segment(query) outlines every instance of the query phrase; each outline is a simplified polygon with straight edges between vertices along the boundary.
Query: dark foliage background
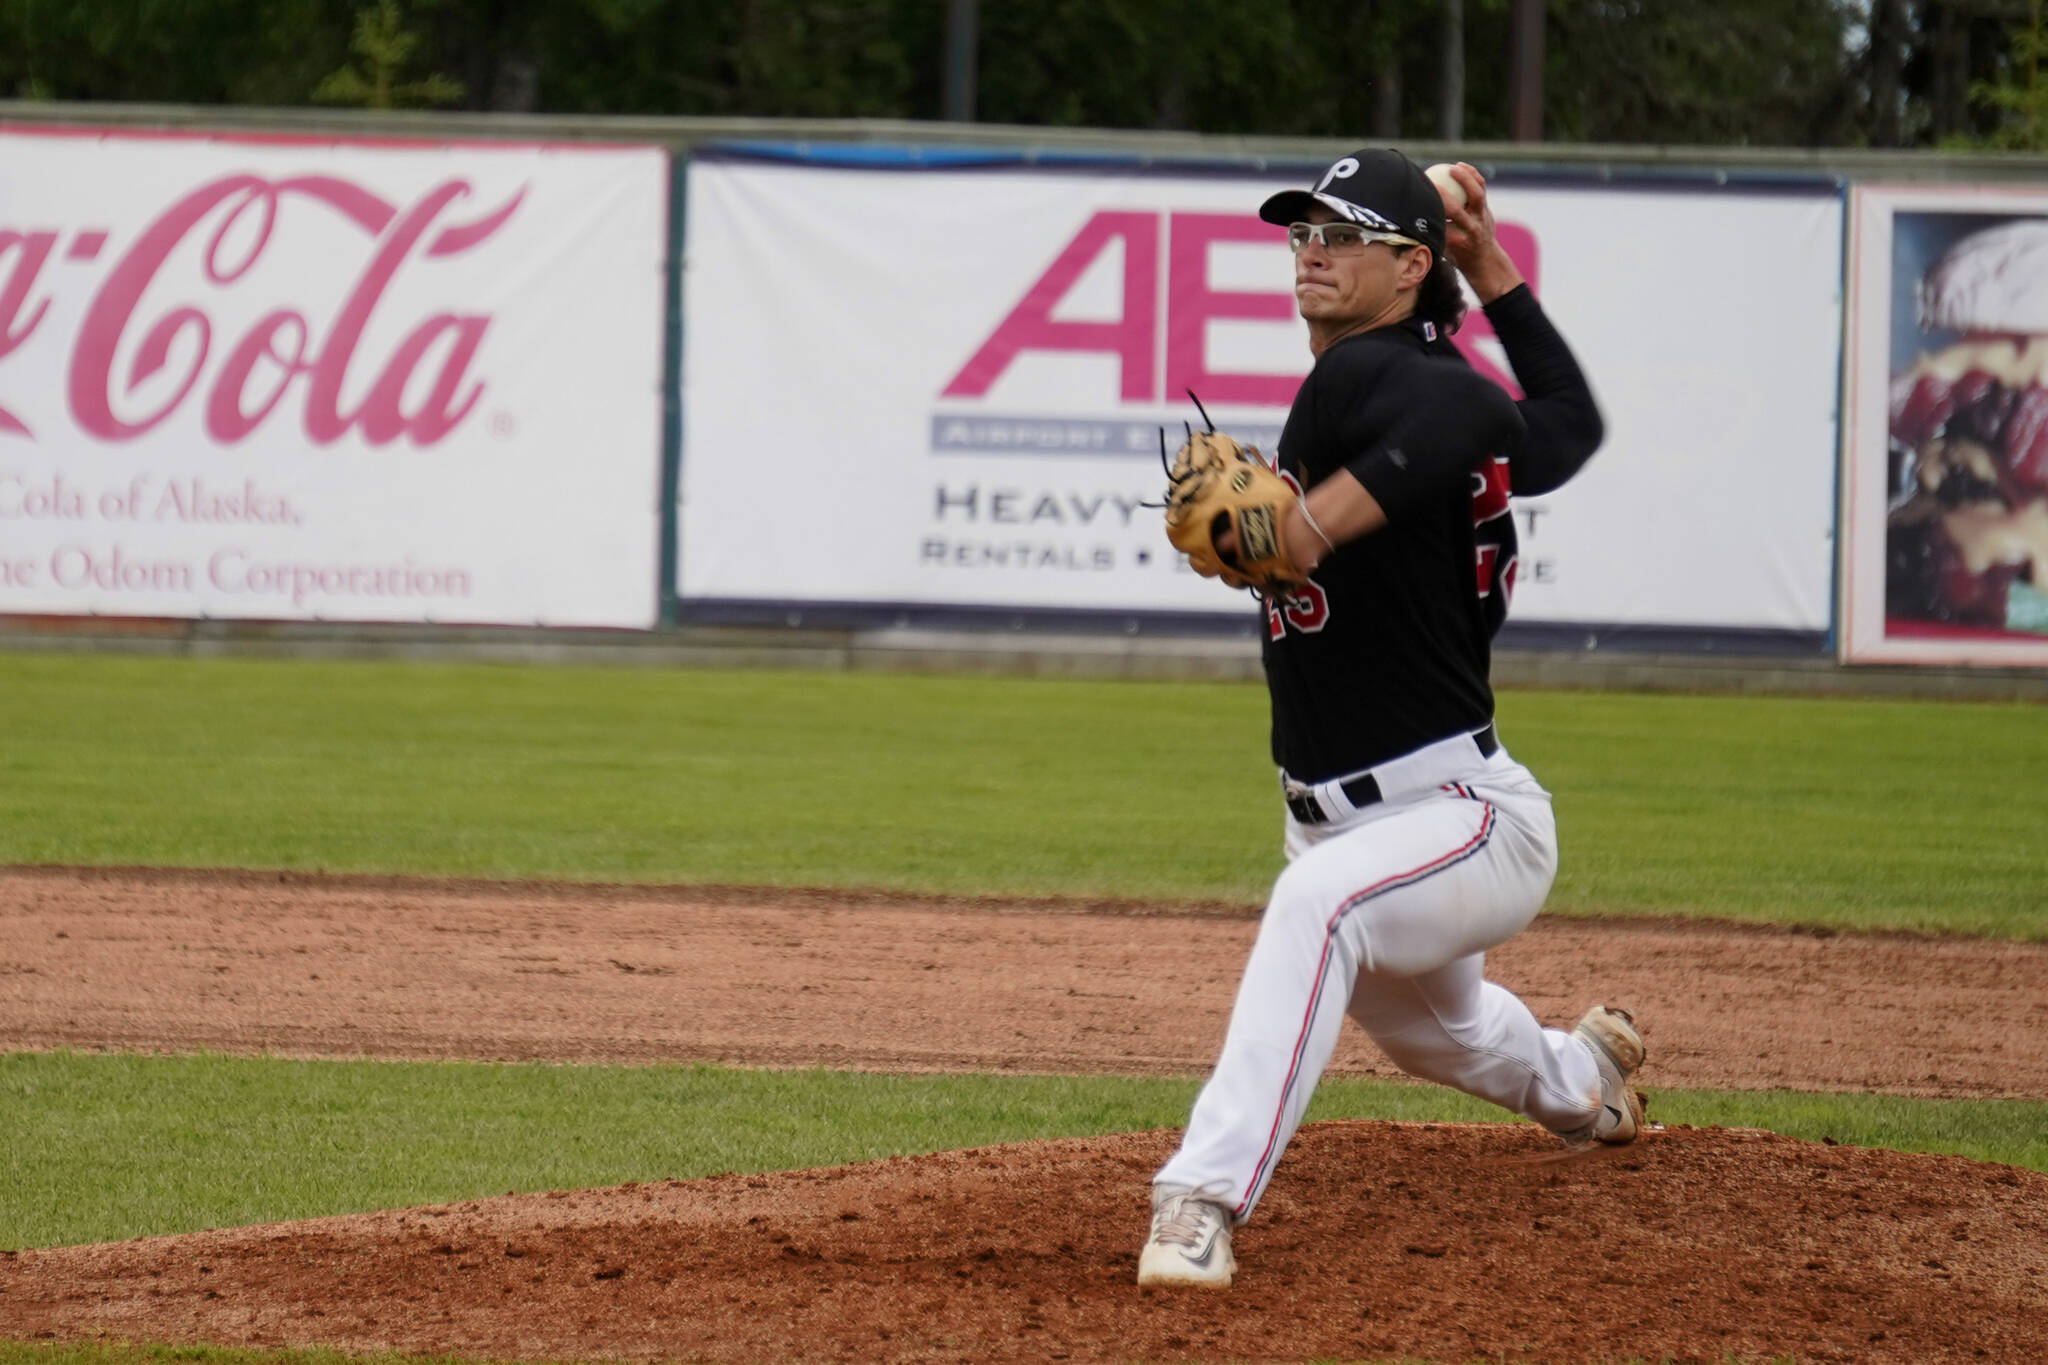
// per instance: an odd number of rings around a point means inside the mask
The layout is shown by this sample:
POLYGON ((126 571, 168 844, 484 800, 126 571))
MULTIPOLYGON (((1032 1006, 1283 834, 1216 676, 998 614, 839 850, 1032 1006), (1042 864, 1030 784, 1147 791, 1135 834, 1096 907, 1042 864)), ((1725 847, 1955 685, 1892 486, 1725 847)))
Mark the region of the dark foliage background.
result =
MULTIPOLYGON (((322 102, 590 114, 665 114, 936 119, 942 115, 947 0, 0 0, 0 98, 276 105, 322 102)), ((1548 0, 1544 132, 1553 141, 1842 146, 2038 145, 2042 0, 1548 0)), ((1460 136, 1473 141, 1507 137, 1508 0, 1020 0, 981 4, 977 116, 986 122, 1325 136, 1440 137, 1447 14, 1460 15, 1466 91, 1460 136)))

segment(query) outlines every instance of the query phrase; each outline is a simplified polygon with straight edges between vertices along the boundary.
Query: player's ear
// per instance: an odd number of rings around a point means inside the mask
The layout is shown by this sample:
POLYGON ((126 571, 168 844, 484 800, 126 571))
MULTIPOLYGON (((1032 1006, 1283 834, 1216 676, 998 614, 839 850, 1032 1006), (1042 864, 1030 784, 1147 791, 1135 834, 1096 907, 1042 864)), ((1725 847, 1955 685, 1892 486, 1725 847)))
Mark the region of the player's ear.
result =
POLYGON ((1402 288, 1419 288, 1434 266, 1433 252, 1426 246, 1416 246, 1402 253, 1397 278, 1398 285, 1402 288))

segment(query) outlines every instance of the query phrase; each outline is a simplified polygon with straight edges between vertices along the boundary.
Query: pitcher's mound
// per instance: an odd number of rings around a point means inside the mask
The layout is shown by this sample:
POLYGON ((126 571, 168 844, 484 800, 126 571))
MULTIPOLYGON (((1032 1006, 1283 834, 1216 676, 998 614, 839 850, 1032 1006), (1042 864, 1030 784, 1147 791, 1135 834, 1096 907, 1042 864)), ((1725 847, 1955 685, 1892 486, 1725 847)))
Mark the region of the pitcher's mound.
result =
POLYGON ((1227 1293, 1138 1291, 1132 1277, 1147 1218, 1149 1177, 1176 1139, 1161 1132, 978 1149, 826 1170, 489 1199, 456 1205, 0 1256, 0 1316, 10 1337, 310 1345, 526 1360, 611 1357, 715 1362, 798 1361, 1500 1359, 1580 1365, 1625 1359, 1909 1362, 2048 1361, 2048 1176, 1965 1160, 1805 1143, 1757 1131, 1676 1128, 1647 1135, 1638 1145, 1558 1161, 1554 1142, 1529 1126, 1326 1122, 1302 1130, 1252 1223, 1238 1230, 1239 1282, 1227 1293))

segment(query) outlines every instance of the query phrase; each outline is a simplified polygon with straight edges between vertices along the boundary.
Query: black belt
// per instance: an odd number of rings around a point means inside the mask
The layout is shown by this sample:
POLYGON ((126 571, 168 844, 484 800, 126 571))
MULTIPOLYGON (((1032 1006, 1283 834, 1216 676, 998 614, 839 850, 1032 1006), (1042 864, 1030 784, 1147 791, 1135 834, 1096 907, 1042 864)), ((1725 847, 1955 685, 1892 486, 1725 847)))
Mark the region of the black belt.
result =
MULTIPOLYGON (((1369 772, 1342 782, 1340 787, 1354 808, 1362 808, 1382 801, 1383 795, 1375 777, 1369 772)), ((1285 795, 1286 805, 1297 821, 1311 824, 1327 822, 1330 818, 1312 792, 1285 795)), ((1501 748, 1495 727, 1490 725, 1470 736, 1482 758, 1491 758, 1501 748)))

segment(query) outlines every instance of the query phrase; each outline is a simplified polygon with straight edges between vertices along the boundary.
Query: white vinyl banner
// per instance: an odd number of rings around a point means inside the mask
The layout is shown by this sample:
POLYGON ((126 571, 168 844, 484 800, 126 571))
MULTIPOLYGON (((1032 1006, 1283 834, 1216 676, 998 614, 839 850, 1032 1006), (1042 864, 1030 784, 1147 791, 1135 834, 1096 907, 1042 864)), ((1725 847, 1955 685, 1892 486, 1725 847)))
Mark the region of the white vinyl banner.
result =
POLYGON ((651 627, 657 615, 666 157, 661 149, 208 138, 0 129, 0 613, 651 627))
POLYGON ((1853 195, 1845 423, 1841 451, 1843 519, 1841 654, 1849 662, 2048 667, 2048 286, 2048 191, 2024 186, 1860 186, 1853 195))
MULTIPOLYGON (((688 599, 1204 612, 1246 610, 1245 596, 1194 575, 1166 543, 1160 521, 1160 427, 1177 446, 1194 390, 1221 428, 1270 452, 1311 355, 1291 298, 1291 264, 1281 231, 1257 220, 1258 203, 1297 178, 1032 169, 880 170, 713 160, 689 168, 684 449, 678 590, 688 599)), ((1825 631, 1829 624, 1842 208, 1834 190, 1519 185, 1497 190, 1500 235, 1582 361, 1608 420, 1607 445, 1577 479, 1554 495, 1516 505, 1522 557, 1513 620, 1825 631)), ((1505 381, 1504 359, 1477 309, 1458 340, 1477 365, 1505 381)))

